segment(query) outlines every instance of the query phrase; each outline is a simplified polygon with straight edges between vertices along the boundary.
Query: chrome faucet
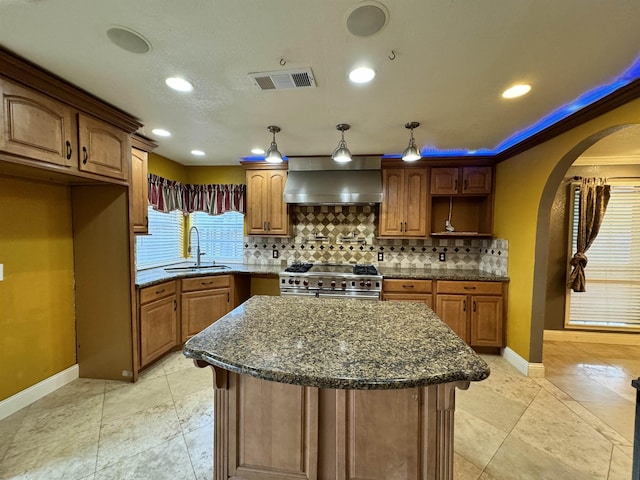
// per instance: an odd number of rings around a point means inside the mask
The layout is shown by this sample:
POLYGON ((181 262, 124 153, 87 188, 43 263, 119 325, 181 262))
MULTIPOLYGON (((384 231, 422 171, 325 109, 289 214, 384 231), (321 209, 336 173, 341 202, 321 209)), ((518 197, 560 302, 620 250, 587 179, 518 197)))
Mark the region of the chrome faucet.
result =
POLYGON ((200 247, 199 231, 196 226, 192 226, 189 231, 188 240, 188 254, 191 255, 192 253, 192 241, 191 239, 192 235, 192 231, 196 230, 195 231, 197 236, 196 255, 197 260, 195 265, 199 268, 201 265, 201 256, 206 254, 206 252, 201 252, 200 247))

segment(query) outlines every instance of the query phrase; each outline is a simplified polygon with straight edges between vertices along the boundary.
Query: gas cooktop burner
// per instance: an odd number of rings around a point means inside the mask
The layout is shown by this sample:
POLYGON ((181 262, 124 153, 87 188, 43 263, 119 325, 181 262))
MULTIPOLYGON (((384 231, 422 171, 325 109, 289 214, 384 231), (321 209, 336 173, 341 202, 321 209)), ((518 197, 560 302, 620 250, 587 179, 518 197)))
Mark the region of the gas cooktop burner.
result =
POLYGON ((378 272, 375 266, 371 265, 355 265, 354 268, 354 272, 352 272, 356 275, 378 275, 378 272))
POLYGON ((306 273, 313 265, 312 263, 293 263, 284 270, 285 272, 302 273, 306 273))

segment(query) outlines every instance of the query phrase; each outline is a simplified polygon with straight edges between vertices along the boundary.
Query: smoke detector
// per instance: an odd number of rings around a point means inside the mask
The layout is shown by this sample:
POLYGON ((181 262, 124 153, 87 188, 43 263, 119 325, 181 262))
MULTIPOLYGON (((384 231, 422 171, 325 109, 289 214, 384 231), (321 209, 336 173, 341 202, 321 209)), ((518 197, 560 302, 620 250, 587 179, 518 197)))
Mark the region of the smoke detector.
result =
POLYGON ((311 68, 304 68, 302 69, 273 71, 267 72, 255 72, 249 74, 255 86, 260 90, 279 90, 316 87, 316 85, 311 68))

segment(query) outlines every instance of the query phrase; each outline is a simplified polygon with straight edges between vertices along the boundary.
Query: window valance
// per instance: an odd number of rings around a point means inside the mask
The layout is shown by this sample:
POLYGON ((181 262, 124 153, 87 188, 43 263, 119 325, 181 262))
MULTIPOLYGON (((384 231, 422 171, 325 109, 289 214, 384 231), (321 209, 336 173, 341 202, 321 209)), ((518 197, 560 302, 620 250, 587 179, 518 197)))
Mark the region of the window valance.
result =
POLYGON ((184 184, 155 175, 148 174, 148 196, 149 204, 155 209, 162 212, 169 212, 175 210, 181 210, 185 216, 196 211, 205 212, 211 215, 219 215, 231 211, 235 211, 246 214, 246 185, 242 184, 184 184))

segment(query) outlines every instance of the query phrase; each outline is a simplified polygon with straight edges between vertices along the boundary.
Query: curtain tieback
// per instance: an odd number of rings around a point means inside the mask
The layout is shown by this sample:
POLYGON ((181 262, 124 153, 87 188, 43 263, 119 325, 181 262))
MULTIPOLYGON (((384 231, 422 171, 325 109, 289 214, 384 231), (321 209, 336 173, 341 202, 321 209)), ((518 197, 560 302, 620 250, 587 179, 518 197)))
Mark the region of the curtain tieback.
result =
POLYGON ((579 252, 577 252, 570 261, 570 266, 575 267, 579 266, 584 269, 586 267, 587 263, 587 257, 585 253, 579 252))

